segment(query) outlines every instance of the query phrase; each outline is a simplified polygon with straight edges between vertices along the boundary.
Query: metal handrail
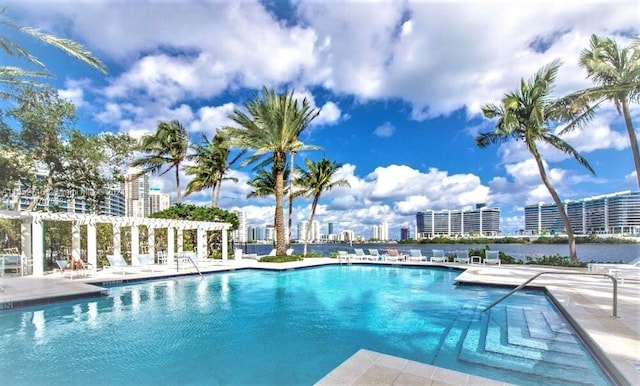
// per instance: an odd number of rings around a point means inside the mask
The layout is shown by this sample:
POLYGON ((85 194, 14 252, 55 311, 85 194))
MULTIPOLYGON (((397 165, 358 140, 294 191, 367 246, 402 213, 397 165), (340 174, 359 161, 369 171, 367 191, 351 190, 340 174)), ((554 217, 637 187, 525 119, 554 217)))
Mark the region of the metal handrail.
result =
MULTIPOLYGON (((198 273, 201 277, 203 276, 197 265, 190 255, 186 254, 181 256, 183 257, 181 258, 186 258, 190 260, 193 265, 198 273)), ((179 255, 178 258, 176 260, 176 266, 178 272, 179 270, 179 261, 181 257, 179 255)))
POLYGON ((581 275, 600 276, 604 276, 608 277, 612 280, 613 288, 613 317, 618 317, 617 312, 617 279, 611 275, 602 273, 569 272, 545 271, 537 274, 530 278, 526 281, 508 293, 492 303, 481 312, 485 312, 492 308, 501 302, 514 293, 521 289, 534 280, 539 277, 545 274, 560 274, 581 275))

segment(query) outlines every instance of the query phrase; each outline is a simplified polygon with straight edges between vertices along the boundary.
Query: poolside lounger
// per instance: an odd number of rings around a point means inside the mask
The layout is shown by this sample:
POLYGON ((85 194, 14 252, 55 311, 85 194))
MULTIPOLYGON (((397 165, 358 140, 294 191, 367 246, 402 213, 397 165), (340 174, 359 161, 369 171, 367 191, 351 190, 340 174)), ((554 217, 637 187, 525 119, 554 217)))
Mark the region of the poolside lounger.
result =
POLYGON ((425 261, 427 260, 425 256, 422 255, 421 250, 417 249, 412 249, 410 250, 409 251, 409 255, 408 259, 411 261, 425 261))
POLYGON ((293 254, 294 250, 294 248, 291 248, 287 249, 285 253, 287 256, 291 256, 293 254))
POLYGON ((396 249, 388 249, 386 254, 385 255, 385 260, 388 261, 404 261, 406 257, 402 254, 396 249))
POLYGON ((344 261, 347 262, 350 260, 350 256, 347 251, 337 251, 337 258, 339 261, 340 262, 344 261))
POLYGON ((483 262, 485 264, 496 264, 499 266, 501 265, 501 261, 499 257, 499 251, 495 251, 487 250, 485 252, 485 258, 483 262))
POLYGON ((611 269, 624 268, 636 267, 640 267, 640 257, 638 257, 626 264, 622 263, 588 263, 588 270, 594 272, 605 272, 611 269))
POLYGON ((432 251, 432 257, 430 258, 430 262, 447 262, 447 257, 445 257, 444 250, 434 249, 432 251))
POLYGON ((354 253, 349 255, 350 258, 353 259, 363 260, 367 257, 366 256, 363 249, 354 249, 354 253))
POLYGON ((613 276, 622 284, 624 284, 625 279, 630 278, 635 278, 640 279, 640 267, 633 266, 626 268, 620 268, 608 269, 608 273, 613 276))
POLYGON ((166 265, 162 265, 154 263, 149 254, 140 254, 137 256, 139 264, 138 267, 142 270, 148 270, 152 272, 155 270, 159 271, 163 271, 166 267, 166 265))
POLYGON ((454 262, 468 264, 470 263, 470 259, 468 255, 468 251, 461 251, 457 250, 456 252, 456 256, 454 260, 454 262))
POLYGON ((0 276, 4 276, 8 272, 21 273, 22 271, 21 255, 17 252, 11 251, 6 251, 9 253, 4 253, 0 255, 0 276))
POLYGON ((276 256, 277 250, 278 249, 274 248, 270 251, 270 253, 266 255, 257 256, 256 260, 259 261, 264 257, 270 256, 268 257, 275 256, 276 256))
POLYGON ((377 261, 381 260, 381 255, 380 255, 378 250, 376 249, 368 249, 369 255, 371 259, 377 261))
POLYGON ((109 272, 113 271, 115 274, 115 271, 120 271, 124 275, 126 275, 128 269, 135 269, 131 265, 127 264, 122 255, 115 254, 113 255, 106 255, 110 265, 103 270, 104 271, 109 272))

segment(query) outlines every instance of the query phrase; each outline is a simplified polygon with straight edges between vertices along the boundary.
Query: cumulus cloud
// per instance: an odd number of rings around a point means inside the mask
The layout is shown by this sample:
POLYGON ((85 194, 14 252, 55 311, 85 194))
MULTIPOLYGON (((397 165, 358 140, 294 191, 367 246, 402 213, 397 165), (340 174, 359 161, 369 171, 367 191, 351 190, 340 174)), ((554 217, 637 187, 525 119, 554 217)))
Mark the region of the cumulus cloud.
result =
POLYGON ((374 130, 373 134, 379 137, 390 137, 394 134, 395 130, 395 126, 393 125, 389 122, 385 122, 374 130))

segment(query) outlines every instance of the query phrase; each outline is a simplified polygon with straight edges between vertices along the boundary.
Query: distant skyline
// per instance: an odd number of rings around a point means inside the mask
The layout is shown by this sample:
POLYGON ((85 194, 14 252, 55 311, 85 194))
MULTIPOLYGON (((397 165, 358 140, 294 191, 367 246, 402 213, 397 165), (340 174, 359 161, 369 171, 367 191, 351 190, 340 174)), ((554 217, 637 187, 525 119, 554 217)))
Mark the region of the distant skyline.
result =
MULTIPOLYGON (((350 229, 366 237, 374 224, 389 223, 389 238, 399 239, 402 225, 414 230, 416 211, 467 208, 479 203, 501 208, 503 234, 510 234, 524 228, 524 206, 551 200, 526 149, 516 142, 481 150, 473 142, 478 132, 492 130, 493 124, 481 116, 480 106, 497 101, 555 58, 564 61, 558 75, 557 96, 591 86, 578 62, 579 52, 587 47, 591 33, 613 37, 623 46, 639 33, 640 2, 634 1, 447 2, 443 1, 334 2, 312 1, 182 1, 142 2, 9 0, 6 13, 13 21, 81 42, 108 65, 109 75, 104 75, 48 47, 10 31, 2 31, 38 56, 56 76, 49 82, 78 107, 78 128, 87 133, 127 132, 136 137, 154 131, 158 120, 180 119, 196 142, 201 133, 210 138, 218 128, 232 123, 225 116, 265 86, 294 90, 299 97, 306 96, 322 113, 300 140, 324 149, 300 154, 295 159, 326 157, 343 164, 336 178, 346 178, 352 187, 324 193, 315 215, 320 224, 333 223, 336 230, 350 229)), ((546 148, 542 149, 551 178, 563 200, 637 189, 625 125, 612 104, 606 104, 585 129, 565 137, 591 164, 598 175, 592 176, 573 160, 546 148)), ((255 227, 273 222, 274 198, 247 200, 252 170, 244 167, 230 172, 239 182, 223 182, 219 207, 247 212, 247 223, 255 227)), ((175 184, 170 174, 150 177, 150 185, 176 198, 175 184)), ((295 200, 294 225, 310 217, 310 200, 295 200)), ((210 191, 186 196, 184 203, 210 204, 210 191)), ((639 106, 631 105, 634 126, 638 128, 639 106)))

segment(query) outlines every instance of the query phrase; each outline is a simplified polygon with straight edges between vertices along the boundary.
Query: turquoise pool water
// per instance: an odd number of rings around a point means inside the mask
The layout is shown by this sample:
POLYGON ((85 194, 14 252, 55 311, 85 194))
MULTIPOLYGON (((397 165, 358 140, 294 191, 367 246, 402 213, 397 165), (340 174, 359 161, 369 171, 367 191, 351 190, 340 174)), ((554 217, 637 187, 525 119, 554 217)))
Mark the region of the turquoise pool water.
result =
POLYGON ((453 281, 460 271, 443 269, 353 265, 327 267, 281 272, 247 270, 193 277, 144 282, 110 288, 110 296, 0 312, 0 385, 82 384, 101 385, 119 384, 154 385, 160 384, 247 385, 310 385, 362 348, 517 384, 544 385, 590 384, 603 385, 610 384, 549 300, 539 291, 522 291, 487 314, 480 313, 482 308, 506 292, 502 289, 470 286, 456 286, 453 281))

